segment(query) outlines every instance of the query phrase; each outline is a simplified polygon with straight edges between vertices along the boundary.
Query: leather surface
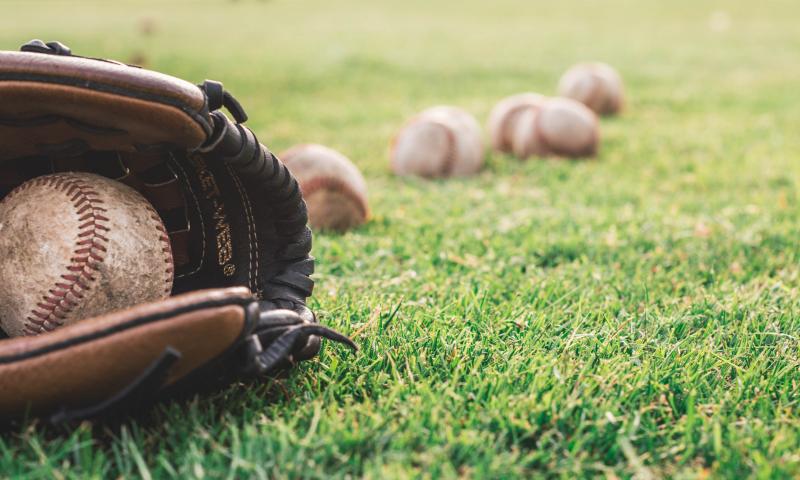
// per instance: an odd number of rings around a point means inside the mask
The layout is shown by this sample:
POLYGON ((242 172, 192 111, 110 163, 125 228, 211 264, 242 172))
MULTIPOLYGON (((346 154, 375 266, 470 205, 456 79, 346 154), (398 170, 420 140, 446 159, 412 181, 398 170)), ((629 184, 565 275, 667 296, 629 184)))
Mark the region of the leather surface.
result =
POLYGON ((0 81, 0 160, 51 152, 58 153, 59 149, 67 151, 74 146, 69 144, 77 139, 92 150, 111 150, 133 152, 142 147, 153 145, 161 145, 191 149, 198 147, 207 138, 204 129, 188 114, 175 106, 116 94, 96 91, 70 86, 24 81, 0 81))
POLYGON ((13 76, 20 78, 38 78, 42 81, 58 83, 68 82, 97 90, 103 86, 127 90, 137 96, 150 96, 158 99, 162 103, 172 103, 181 104, 198 112, 204 107, 205 99, 201 91, 193 84, 161 73, 111 62, 71 56, 48 55, 39 53, 0 51, 0 79, 7 79, 13 76))
POLYGON ((39 154, 70 155, 89 150, 140 151, 154 146, 193 149, 201 145, 212 131, 205 93, 196 85, 167 75, 113 62, 78 57, 26 52, 0 52, 0 160, 39 154))
POLYGON ((171 384, 226 351, 242 336, 246 325, 245 306, 251 299, 249 290, 241 288, 196 292, 86 320, 41 336, 0 340, 0 419, 23 415, 29 407, 31 413, 52 411, 61 407, 76 407, 104 400, 132 382, 143 370, 170 345, 183 355, 170 373, 165 384, 171 384))

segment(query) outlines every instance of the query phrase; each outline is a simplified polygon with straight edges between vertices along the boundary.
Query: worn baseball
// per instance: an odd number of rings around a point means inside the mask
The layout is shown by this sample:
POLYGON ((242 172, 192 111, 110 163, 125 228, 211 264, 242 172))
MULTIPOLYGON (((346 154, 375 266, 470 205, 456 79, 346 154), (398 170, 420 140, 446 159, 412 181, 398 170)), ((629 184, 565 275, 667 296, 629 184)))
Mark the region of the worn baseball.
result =
POLYGON ((604 63, 582 63, 572 67, 561 77, 558 87, 559 95, 579 101, 587 106, 599 115, 612 115, 617 113, 622 109, 624 101, 623 84, 620 76, 614 68, 604 63))
POLYGON ((512 145, 514 154, 526 159, 530 155, 572 157, 572 158, 593 156, 597 153, 599 141, 599 126, 596 114, 583 104, 570 99, 557 97, 546 100, 537 111, 526 111, 518 118, 512 138, 512 145))
POLYGON ((83 173, 59 173, 35 178, 19 186, 0 201, 0 252, 4 253, 0 267, 0 326, 11 336, 37 335, 80 320, 169 296, 172 288, 174 268, 169 238, 160 217, 146 200, 130 187, 98 175, 83 173))
POLYGON ((482 168, 484 157, 484 151, 481 128, 477 121, 473 116, 461 109, 449 106, 437 106, 426 110, 411 119, 400 131, 393 140, 390 151, 392 170, 399 175, 413 175, 432 178, 437 177, 464 176, 474 174, 482 168))
POLYGON ((544 157, 550 154, 540 134, 539 128, 536 123, 540 108, 527 108, 517 113, 509 135, 509 142, 512 152, 517 158, 526 159, 532 156, 539 156, 544 157))
POLYGON ((279 157, 298 181, 308 208, 309 222, 312 228, 323 230, 345 231, 365 223, 370 215, 367 196, 367 186, 363 176, 356 166, 342 154, 330 148, 315 144, 301 144, 284 151, 279 157))
POLYGON ((487 124, 492 147, 495 151, 503 153, 510 153, 513 151, 512 142, 512 137, 517 121, 524 112, 537 111, 541 106, 545 99, 542 95, 534 93, 521 93, 503 99, 496 104, 491 111, 487 124))

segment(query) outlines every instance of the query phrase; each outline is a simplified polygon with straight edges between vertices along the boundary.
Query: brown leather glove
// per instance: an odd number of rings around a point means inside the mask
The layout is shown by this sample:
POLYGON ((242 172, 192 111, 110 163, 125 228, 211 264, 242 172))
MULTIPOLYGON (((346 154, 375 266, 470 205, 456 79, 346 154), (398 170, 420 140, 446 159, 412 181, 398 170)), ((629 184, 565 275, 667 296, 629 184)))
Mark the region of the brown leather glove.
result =
POLYGON ((219 83, 207 81, 197 86, 169 76, 116 62, 74 56, 63 44, 35 40, 23 46, 21 52, 0 52, 0 199, 26 180, 47 174, 68 171, 94 172, 136 188, 155 207, 170 235, 176 271, 172 298, 85 320, 36 337, 0 339, 0 420, 33 414, 59 421, 123 413, 177 393, 223 385, 243 376, 273 373, 318 353, 320 335, 355 347, 349 339, 319 324, 304 302, 312 291, 313 262, 306 210, 297 183, 280 161, 242 124, 247 118, 241 106, 219 83), (226 107, 235 124, 219 110, 226 107))

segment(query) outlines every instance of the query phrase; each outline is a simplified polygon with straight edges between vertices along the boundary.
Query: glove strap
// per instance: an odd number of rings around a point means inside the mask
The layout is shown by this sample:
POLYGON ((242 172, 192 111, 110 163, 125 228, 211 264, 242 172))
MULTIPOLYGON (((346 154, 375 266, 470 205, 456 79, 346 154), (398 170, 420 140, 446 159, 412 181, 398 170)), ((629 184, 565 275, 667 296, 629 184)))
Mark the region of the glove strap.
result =
POLYGON ((97 404, 88 407, 77 409, 63 409, 49 418, 51 424, 58 424, 106 416, 115 415, 140 408, 144 404, 155 400, 155 396, 159 391, 164 383, 171 367, 181 358, 181 354, 172 347, 167 347, 158 359, 157 359, 146 368, 143 373, 130 384, 112 397, 97 404))
POLYGON ((228 92, 224 88, 222 83, 210 80, 206 80, 202 85, 197 85, 207 94, 209 110, 213 112, 223 107, 227 109, 238 123, 243 123, 247 121, 248 117, 240 103, 228 92))
POLYGON ((293 353, 305 346, 310 336, 319 336, 346 345, 355 351, 359 348, 347 337, 331 329, 318 324, 305 321, 298 313, 291 310, 280 309, 276 310, 261 311, 253 333, 247 340, 246 349, 249 362, 246 368, 246 373, 266 374, 294 361, 293 353))
POLYGON ((51 54, 63 56, 72 56, 71 49, 62 43, 55 41, 45 43, 44 41, 38 39, 34 39, 21 46, 19 51, 38 53, 51 54))

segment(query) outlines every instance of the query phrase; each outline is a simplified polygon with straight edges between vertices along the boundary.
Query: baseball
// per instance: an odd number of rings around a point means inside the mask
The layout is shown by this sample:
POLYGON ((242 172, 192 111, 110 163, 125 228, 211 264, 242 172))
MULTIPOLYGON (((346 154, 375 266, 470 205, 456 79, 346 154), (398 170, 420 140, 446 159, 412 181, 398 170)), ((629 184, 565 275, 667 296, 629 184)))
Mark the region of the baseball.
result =
POLYGON ((600 115, 610 115, 618 113, 622 108, 624 100, 623 87, 621 78, 614 68, 604 63, 584 63, 573 66, 561 77, 558 87, 559 95, 576 100, 584 104, 600 115))
POLYGON ((593 156, 597 153, 599 138, 599 129, 597 117, 588 107, 571 99, 561 98, 552 98, 545 101, 539 110, 526 110, 517 120, 512 137, 512 149, 521 159, 532 155, 546 156, 551 155, 575 158, 593 156))
POLYGON ((361 173, 353 163, 341 153, 321 145, 306 144, 293 147, 278 156, 298 181, 308 208, 309 222, 313 229, 343 231, 365 223, 369 215, 366 183, 361 173))
POLYGON ((169 238, 160 217, 145 199, 130 187, 98 175, 83 173, 59 173, 35 178, 19 186, 0 201, 0 251, 5 256, 0 265, 0 326, 11 336, 37 335, 74 322, 141 303, 165 298, 171 294, 174 268, 169 238))
POLYGON ((513 134, 517 120, 523 112, 538 110, 545 99, 544 96, 534 93, 521 93, 503 99, 495 105, 491 111, 487 124, 492 147, 495 151, 503 153, 510 153, 513 151, 511 138, 513 134))
POLYGON ((415 175, 425 177, 443 177, 471 175, 479 171, 483 165, 484 155, 481 127, 473 116, 459 108, 447 106, 439 106, 425 110, 410 120, 396 136, 392 143, 390 153, 392 169, 397 175, 415 175))
POLYGON ((513 124, 509 133, 509 142, 512 152, 517 158, 526 159, 532 156, 547 156, 549 153, 539 133, 538 127, 536 124, 539 111, 539 108, 527 108, 522 110, 517 114, 513 124))

